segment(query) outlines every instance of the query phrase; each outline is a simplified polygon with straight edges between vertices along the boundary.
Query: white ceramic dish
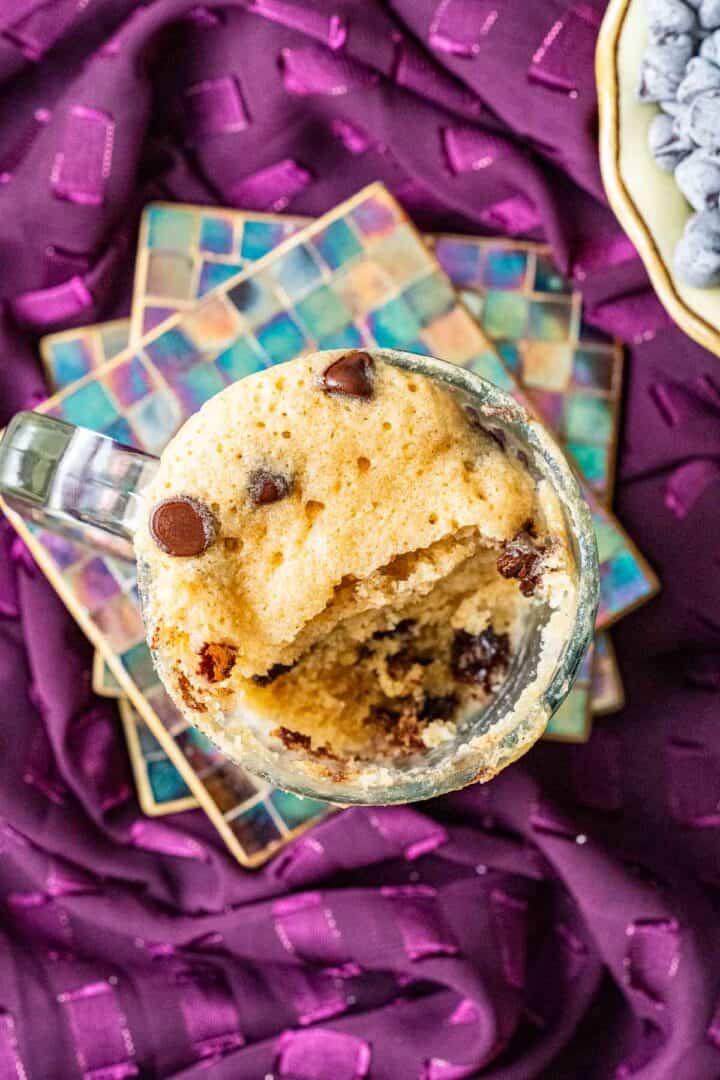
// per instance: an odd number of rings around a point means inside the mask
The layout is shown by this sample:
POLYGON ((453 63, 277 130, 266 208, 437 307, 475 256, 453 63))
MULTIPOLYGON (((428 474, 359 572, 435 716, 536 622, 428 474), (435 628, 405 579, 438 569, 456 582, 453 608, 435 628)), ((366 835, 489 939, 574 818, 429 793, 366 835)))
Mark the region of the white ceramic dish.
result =
POLYGON ((596 62, 600 123, 600 159, 604 184, 609 201, 621 224, 638 250, 659 298, 675 322, 693 339, 716 354, 720 354, 720 287, 701 289, 689 287, 676 278, 673 267, 673 253, 692 211, 670 173, 663 172, 655 163, 648 146, 648 128, 659 107, 642 103, 636 98, 641 62, 648 39, 646 0, 611 0, 602 25, 597 45, 596 62))

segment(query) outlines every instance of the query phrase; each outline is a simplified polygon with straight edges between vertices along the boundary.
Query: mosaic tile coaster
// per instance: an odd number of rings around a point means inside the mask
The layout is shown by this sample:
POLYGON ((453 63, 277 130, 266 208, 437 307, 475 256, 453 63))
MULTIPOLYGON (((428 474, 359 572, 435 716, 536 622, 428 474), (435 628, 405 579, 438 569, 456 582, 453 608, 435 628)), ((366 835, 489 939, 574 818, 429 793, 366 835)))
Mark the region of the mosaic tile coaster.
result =
POLYGON ((549 247, 457 236, 439 236, 435 242, 435 253, 465 301, 557 438, 601 500, 610 506, 618 441, 623 358, 621 345, 582 322, 582 297, 555 268, 549 247))
POLYGON ((607 715, 621 710, 625 703, 625 693, 610 633, 605 632, 595 636, 595 657, 593 673, 592 696, 591 708, 594 715, 599 716, 607 715))
POLYGON ((96 650, 93 656, 91 679, 93 691, 100 696, 115 699, 123 697, 123 690, 107 664, 102 653, 96 650))
MULTIPOLYGON (((40 411, 86 425, 150 452, 159 452, 184 419, 213 394, 236 378, 318 347, 370 345, 398 346, 463 364, 513 391, 514 380, 465 308, 458 303, 450 283, 399 207, 380 185, 373 185, 215 290, 211 296, 152 331, 140 343, 69 386, 40 407, 40 411)), ((156 680, 144 639, 133 566, 35 528, 9 515, 86 633, 101 650, 117 680, 239 859, 248 865, 248 857, 229 822, 186 761, 168 729, 167 700, 156 680)), ((627 606, 644 601, 657 586, 654 578, 616 523, 598 504, 593 508, 603 557, 603 620, 617 618, 627 606)))
MULTIPOLYGON (((256 866, 270 858, 278 849, 334 810, 329 804, 296 796, 273 788, 228 762, 196 728, 187 727, 176 738, 184 753, 188 768, 198 776, 256 866)), ((200 804, 189 788, 182 772, 177 768, 129 701, 121 700, 119 706, 141 808, 147 816, 159 816, 198 808, 200 804)))

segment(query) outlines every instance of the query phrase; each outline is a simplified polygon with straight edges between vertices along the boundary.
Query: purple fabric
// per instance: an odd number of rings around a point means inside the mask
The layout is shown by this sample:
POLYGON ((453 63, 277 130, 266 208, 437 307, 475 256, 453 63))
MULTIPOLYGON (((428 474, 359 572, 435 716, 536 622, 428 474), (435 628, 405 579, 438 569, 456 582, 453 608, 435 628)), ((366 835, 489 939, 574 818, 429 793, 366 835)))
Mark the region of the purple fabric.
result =
POLYGON ((318 214, 373 179, 382 178, 424 227, 544 235, 585 291, 591 319, 631 343, 617 506, 621 516, 664 580, 662 596, 619 624, 615 635, 629 702, 622 714, 600 721, 587 747, 544 745, 492 783, 423 807, 350 811, 317 828, 257 874, 234 865, 200 812, 151 821, 139 813, 115 709, 90 693, 90 648, 24 549, 3 525, 0 583, 0 849, 0 1079, 56 1080, 210 1076, 235 1080, 450 1080, 461 1077, 711 1080, 720 1076, 720 557, 720 371, 717 360, 675 330, 648 288, 643 269, 603 201, 596 154, 593 48, 604 5, 597 0, 248 0, 205 9, 194 0, 6 0, 0 7, 0 245, 2 420, 44 394, 35 343, 42 331, 127 313, 137 211, 153 196, 318 214))

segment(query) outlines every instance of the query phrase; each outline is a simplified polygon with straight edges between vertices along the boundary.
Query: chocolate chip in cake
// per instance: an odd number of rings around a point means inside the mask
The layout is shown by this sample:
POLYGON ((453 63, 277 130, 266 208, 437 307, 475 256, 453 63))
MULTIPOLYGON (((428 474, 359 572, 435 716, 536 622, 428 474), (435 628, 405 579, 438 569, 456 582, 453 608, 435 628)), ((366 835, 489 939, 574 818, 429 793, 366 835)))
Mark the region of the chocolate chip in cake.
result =
POLYGON ((330 365, 322 374, 322 388, 326 392, 364 399, 372 398, 374 391, 373 378, 374 362, 371 356, 366 352, 355 350, 345 355, 330 365))
POLYGON ((313 747, 311 737, 306 734, 281 726, 271 731, 272 735, 280 739, 287 749, 305 752, 310 754, 316 758, 338 760, 327 744, 313 747))
POLYGON ((367 722, 379 726, 391 745, 406 752, 424 749, 424 744, 421 737, 422 724, 419 717, 419 703, 414 699, 409 697, 400 699, 390 704, 373 706, 368 713, 367 722))
POLYGON ((452 719, 456 711, 458 704, 458 698, 454 695, 446 695, 444 696, 426 696, 424 700, 419 714, 419 718, 424 721, 439 720, 448 720, 452 719))
POLYGON ((416 625, 416 619, 407 618, 399 621, 394 627, 388 629, 375 631, 372 635, 374 639, 382 639, 411 634, 414 632, 416 625))
POLYGON ((193 687, 186 675, 178 669, 176 669, 176 674, 178 689, 185 705, 192 710, 203 713, 207 711, 207 706, 197 698, 193 687))
POLYGON ((196 556, 203 553, 214 540, 216 530, 213 515, 209 508, 199 500, 189 496, 182 495, 168 498, 161 501, 153 508, 150 519, 150 530, 153 540, 162 551, 171 556, 186 557, 196 556))
POLYGON ((216 683, 224 680, 229 677, 236 660, 237 649, 231 645, 223 643, 205 643, 200 651, 199 658, 198 673, 205 677, 210 683, 216 683))
POLYGON ((504 542, 502 554, 497 558, 497 571, 505 578, 517 578, 520 582, 520 591, 527 597, 532 596, 541 579, 541 561, 546 549, 536 543, 534 522, 528 520, 510 541, 504 542))
POLYGON ((258 674, 251 676, 251 681, 255 684, 262 687, 268 686, 293 668, 294 664, 285 664, 275 663, 265 674, 258 674))
POLYGON ((497 634, 490 625, 478 634, 472 634, 465 630, 456 631, 452 645, 451 666, 453 674, 458 681, 470 685, 479 685, 488 693, 492 692, 498 676, 503 675, 507 669, 510 651, 508 634, 503 633, 497 634))
POLYGON ((252 503, 257 506, 275 503, 289 495, 292 489, 292 482, 286 476, 263 469, 257 469, 249 476, 248 491, 252 503))

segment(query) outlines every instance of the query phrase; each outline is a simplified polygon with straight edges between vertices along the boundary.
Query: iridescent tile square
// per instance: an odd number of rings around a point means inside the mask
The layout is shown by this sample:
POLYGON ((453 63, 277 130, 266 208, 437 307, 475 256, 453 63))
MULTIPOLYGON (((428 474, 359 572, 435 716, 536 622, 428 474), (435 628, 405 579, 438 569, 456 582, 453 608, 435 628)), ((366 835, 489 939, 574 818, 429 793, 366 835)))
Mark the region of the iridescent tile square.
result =
POLYGON ((574 350, 572 376, 574 385, 579 387, 597 390, 603 392, 610 392, 613 386, 616 363, 616 357, 613 349, 585 349, 581 347, 574 350))
POLYGON ((164 729, 176 735, 187 727, 187 723, 162 686, 157 681, 155 686, 146 692, 145 696, 164 729))
POLYGON ((149 248, 170 251, 186 252, 193 244, 195 237, 195 218, 192 212, 180 208, 152 205, 146 211, 147 244, 149 248))
POLYGON ((175 313, 176 309, 173 307, 160 307, 155 305, 143 306, 142 319, 142 334, 145 335, 149 333, 159 326, 175 313))
POLYGON ((155 761, 149 761, 146 766, 148 780, 154 800, 160 804, 174 801, 191 795, 190 789, 181 774, 169 758, 163 758, 155 761))
POLYGON ((234 233, 232 220, 218 215, 209 215, 202 218, 200 226, 199 249, 204 252, 210 252, 216 254, 232 254, 234 246, 234 233))
POLYGON ((494 344, 497 350, 504 362, 513 373, 518 376, 521 370, 522 364, 520 349, 518 345, 514 343, 506 341, 499 341, 494 344))
POLYGON ((232 382, 263 369, 266 365, 265 359, 250 337, 242 337, 217 357, 215 364, 222 373, 228 382, 232 382))
POLYGON ((228 347, 245 326, 239 317, 236 307, 224 297, 218 296, 207 299, 182 315, 179 325, 180 330, 194 343, 198 351, 216 354, 219 348, 228 347))
POLYGON ((117 364, 106 374, 103 381, 106 386, 112 393, 121 406, 127 406, 136 402, 153 390, 153 382, 150 372, 143 362, 138 357, 134 356, 117 364))
POLYGON ((99 382, 92 381, 85 384, 75 391, 68 394, 62 400, 60 412, 62 418, 73 424, 88 427, 97 432, 104 432, 118 417, 118 409, 109 394, 99 382))
POLYGON ((644 595, 645 585, 640 569, 633 555, 630 551, 625 550, 620 552, 611 559, 605 568, 606 572, 603 576, 606 597, 612 595, 616 609, 626 609, 633 605, 644 595))
POLYGON ((136 435, 125 417, 118 417, 112 424, 105 428, 103 434, 117 442, 127 446, 136 446, 138 442, 136 435))
POLYGON ((190 727, 176 736, 176 742, 188 763, 199 775, 214 767, 223 760, 223 755, 206 736, 195 727, 190 727))
POLYGON ((231 812, 238 806, 254 796, 257 792, 257 787, 249 775, 242 770, 229 764, 218 767, 212 774, 204 778, 205 787, 220 811, 225 814, 231 812))
POLYGON ((482 279, 483 285, 490 289, 508 291, 520 290, 523 286, 527 272, 528 256, 525 251, 509 249, 490 249, 486 251, 482 279))
POLYGON ((244 268, 241 264, 213 262, 205 261, 201 266, 196 296, 201 297, 231 279, 244 268))
POLYGON ((572 294, 572 286, 559 271, 549 256, 538 253, 536 256, 532 290, 539 293, 572 294))
POLYGON ((146 724, 141 722, 136 724, 136 730, 141 751, 144 757, 157 756, 164 755, 164 751, 160 743, 152 733, 146 724))
POLYGON ((227 384, 222 374, 212 362, 199 363, 189 371, 178 377, 175 382, 175 392, 185 412, 188 416, 195 412, 208 400, 223 389, 227 384))
POLYGON ((137 405, 132 407, 130 418, 140 448, 150 453, 159 454, 178 429, 184 418, 179 402, 170 390, 161 389, 150 395, 137 405))
POLYGON ((571 380, 573 356, 572 345, 548 342, 526 341, 518 345, 522 361, 520 371, 520 375, 526 387, 561 393, 565 392, 571 380))
POLYGON ((483 311, 483 327, 487 335, 491 338, 507 338, 520 339, 525 338, 528 324, 528 302, 526 298, 520 295, 507 292, 489 290, 485 296, 483 311))
POLYGON ((332 270, 336 270, 362 252, 362 247, 355 233, 344 220, 338 219, 313 237, 312 244, 325 262, 332 270))
POLYGON ((91 613, 95 612, 114 596, 121 592, 120 586, 103 561, 101 557, 96 557, 70 571, 68 577, 79 603, 91 613))
POLYGON ((270 845, 281 841, 282 835, 264 803, 261 802, 228 821, 228 825, 237 840, 250 857, 261 852, 270 845))
POLYGON ((545 341, 566 342, 571 338, 573 331, 573 307, 571 303, 565 301, 543 300, 541 301, 531 301, 529 307, 529 320, 528 335, 538 341, 545 341))
POLYGON ((127 348, 129 341, 129 321, 124 319, 107 323, 100 328, 99 332, 103 350, 104 360, 110 360, 127 348))
POLYGON ((379 194, 365 199, 351 210, 349 216, 357 229, 366 238, 377 238, 390 234, 399 219, 397 208, 383 195, 379 194))
POLYGON ((402 293, 402 297, 413 311, 422 325, 426 325, 438 317, 447 313, 456 305, 456 298, 452 288, 444 275, 434 272, 423 277, 411 285, 402 293))
POLYGON ((404 299, 398 297, 389 301, 379 308, 369 313, 367 321, 370 330, 376 342, 380 347, 397 348, 405 347, 417 338, 422 328, 421 323, 411 308, 404 299))
POLYGON ((560 393, 538 390, 528 387, 528 394, 533 404, 543 417, 545 423, 554 434, 562 436, 564 432, 565 408, 565 397, 560 393))
POLYGON ((177 253, 157 252, 150 252, 148 256, 148 264, 146 281, 148 294, 158 298, 170 298, 176 301, 189 300, 192 296, 193 261, 190 256, 177 253))
POLYGON ((426 275, 429 268, 428 252, 424 243, 410 224, 401 224, 386 236, 382 237, 372 248, 372 260, 387 273, 399 287, 421 275, 426 275))
POLYGON ((154 686, 158 680, 154 669, 150 652, 147 643, 143 640, 121 654, 120 658, 124 668, 138 687, 142 689, 154 686))
POLYGON ((288 315, 283 313, 277 316, 256 331, 256 337, 261 347, 272 363, 281 363, 291 359, 305 346, 305 338, 297 324, 288 315))
POLYGON ((594 512, 592 516, 598 549, 599 563, 604 564, 623 551, 624 547, 623 537, 612 521, 594 512))
POLYGON ((571 742, 585 742, 589 735, 590 721, 590 704, 588 688, 575 685, 550 720, 546 729, 546 737, 571 742))
MULTIPOLYGON (((422 329, 421 338, 425 345, 424 351, 428 354, 450 362, 465 366, 471 358, 485 351, 488 347, 487 341, 470 315, 461 306, 456 306, 447 313, 438 317, 422 329)), ((498 368, 502 367, 498 360, 498 368)))
POLYGON ((392 287, 392 282, 382 270, 371 261, 364 260, 343 269, 333 280, 333 288, 338 292, 357 318, 362 318, 385 301, 392 287))
POLYGON ((76 339, 65 339, 56 342, 49 347, 48 358, 55 383, 60 386, 65 385, 78 379, 89 372, 94 366, 94 354, 91 343, 79 335, 76 339))
POLYGON ((482 275, 484 259, 480 245, 467 243, 466 241, 450 237, 440 237, 435 241, 434 250, 439 262, 454 284, 458 287, 464 285, 477 285, 482 279, 482 275))
POLYGON ((492 349, 487 347, 481 349, 468 360, 464 362, 463 366, 503 389, 511 391, 513 387, 512 377, 509 371, 505 368, 496 352, 492 349))
POLYGON ((43 530, 38 530, 37 535, 38 539, 50 554, 55 564, 62 570, 66 569, 84 556, 84 550, 59 534, 43 530))
POLYGON ((119 583, 123 591, 128 591, 137 583, 137 573, 136 564, 134 560, 118 558, 108 555, 104 555, 104 562, 112 574, 119 583))
POLYGON ((283 240, 286 234, 286 228, 281 222, 259 221, 249 221, 244 223, 242 230, 240 253, 244 260, 255 261, 267 254, 283 240))
POLYGON ((607 400, 585 394, 569 394, 566 400, 566 432, 568 440, 581 442, 610 443, 612 436, 612 406, 607 400))
POLYGON ((291 793, 275 789, 269 796, 273 806, 289 830, 292 830, 312 820, 325 815, 329 810, 329 804, 310 798, 301 798, 291 793))
POLYGON ((295 305, 295 313, 308 332, 309 336, 318 339, 337 332, 352 321, 352 313, 339 295, 326 285, 322 285, 305 296, 306 297, 295 305))
POLYGON ((284 291, 291 300, 300 297, 309 291, 322 277, 321 269, 317 261, 313 257, 311 250, 308 246, 301 244, 291 248, 284 254, 278 257, 267 267, 266 272, 284 291))
POLYGON ((229 290, 227 298, 245 318, 250 326, 256 326, 266 321, 280 310, 281 303, 271 284, 263 280, 260 275, 240 282, 229 290))
POLYGON ((356 348, 369 343, 365 341, 361 332, 354 324, 351 323, 336 332, 327 336, 318 339, 317 345, 319 349, 356 348))
POLYGON ((568 441, 566 445, 566 450, 576 461, 583 475, 593 487, 599 490, 603 490, 607 487, 609 480, 609 451, 606 446, 585 444, 568 441))
POLYGON ((144 641, 145 633, 141 614, 138 606, 124 594, 120 593, 110 601, 106 603, 94 613, 94 621, 105 639, 116 654, 120 654, 139 642, 144 641))
POLYGON ((199 359, 199 352, 197 347, 189 337, 176 327, 171 327, 158 337, 144 345, 144 351, 151 359, 159 371, 167 378, 171 380, 177 374, 187 370, 199 359))

